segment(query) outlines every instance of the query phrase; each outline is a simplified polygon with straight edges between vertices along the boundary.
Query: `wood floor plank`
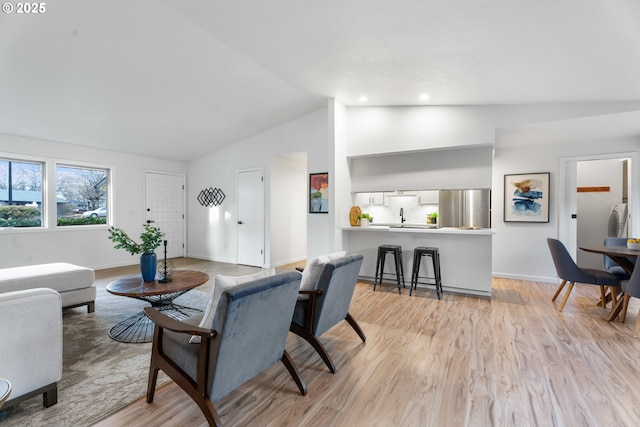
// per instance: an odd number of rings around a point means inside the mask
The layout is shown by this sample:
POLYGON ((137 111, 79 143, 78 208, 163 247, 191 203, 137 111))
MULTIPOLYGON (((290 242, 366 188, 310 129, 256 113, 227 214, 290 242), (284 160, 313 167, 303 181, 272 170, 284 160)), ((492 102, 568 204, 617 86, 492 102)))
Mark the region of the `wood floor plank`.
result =
MULTIPOLYGON (((392 285, 372 290, 372 283, 363 281, 357 284, 350 311, 368 337, 364 344, 345 321, 320 337, 336 364, 337 372, 332 375, 308 343, 291 333, 286 347, 308 385, 308 396, 301 396, 283 365, 278 363, 215 403, 223 421, 227 426, 507 426, 640 426, 640 349, 640 340, 631 337, 640 302, 632 298, 626 323, 606 321, 607 311, 597 306, 599 288, 577 283, 562 313, 558 311, 558 303, 550 301, 557 285, 527 281, 494 278, 492 299, 444 293, 440 301, 432 290, 417 289, 411 297, 405 291, 400 296, 392 285)), ((173 382, 158 388, 154 404, 146 404, 144 397, 95 425, 100 426, 205 426, 206 422, 197 407, 173 382)), ((213 274, 239 275, 254 272, 252 268, 198 260, 178 260, 179 268, 194 268, 213 274)), ((104 280, 118 276, 122 270, 110 269, 97 274, 104 280)))

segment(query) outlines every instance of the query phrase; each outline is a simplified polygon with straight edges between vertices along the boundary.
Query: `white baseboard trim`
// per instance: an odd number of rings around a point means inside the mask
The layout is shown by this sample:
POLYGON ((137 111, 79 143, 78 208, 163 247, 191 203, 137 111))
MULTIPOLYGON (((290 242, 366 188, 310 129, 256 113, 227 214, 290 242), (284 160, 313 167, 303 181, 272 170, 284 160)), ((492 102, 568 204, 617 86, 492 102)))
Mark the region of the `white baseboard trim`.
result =
POLYGON ((301 257, 299 258, 293 259, 279 262, 271 264, 271 267, 279 267, 281 266, 290 264, 295 263, 306 260, 306 257, 301 257))
POLYGON ((233 259, 233 260, 216 259, 209 256, 197 254, 188 253, 186 256, 187 258, 191 258, 209 261, 225 263, 232 264, 237 264, 237 260, 233 259))
POLYGON ((491 277, 519 280, 539 282, 548 283, 558 283, 561 281, 557 277, 535 276, 523 275, 504 273, 493 272, 491 277))

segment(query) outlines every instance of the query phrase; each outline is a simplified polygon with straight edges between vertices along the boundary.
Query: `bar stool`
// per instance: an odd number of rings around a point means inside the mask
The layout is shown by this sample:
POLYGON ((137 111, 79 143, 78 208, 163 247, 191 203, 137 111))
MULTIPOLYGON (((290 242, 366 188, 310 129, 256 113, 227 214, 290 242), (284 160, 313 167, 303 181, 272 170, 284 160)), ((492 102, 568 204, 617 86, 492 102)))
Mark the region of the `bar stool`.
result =
POLYGON ((401 294, 401 286, 405 288, 402 254, 402 247, 399 245, 380 245, 378 248, 376 266, 376 270, 373 290, 375 290, 379 279, 381 286, 383 277, 385 275, 395 274, 397 281, 398 289, 398 293, 401 294), (395 273, 384 273, 385 258, 387 253, 392 254, 395 264, 395 273))
POLYGON ((438 299, 441 299, 442 288, 441 279, 439 253, 438 248, 432 247, 416 247, 414 250, 410 295, 411 297, 413 289, 417 289, 417 284, 435 285, 438 299), (421 261, 423 256, 431 257, 434 273, 434 277, 419 276, 421 261), (435 283, 418 282, 418 278, 433 280, 435 283))

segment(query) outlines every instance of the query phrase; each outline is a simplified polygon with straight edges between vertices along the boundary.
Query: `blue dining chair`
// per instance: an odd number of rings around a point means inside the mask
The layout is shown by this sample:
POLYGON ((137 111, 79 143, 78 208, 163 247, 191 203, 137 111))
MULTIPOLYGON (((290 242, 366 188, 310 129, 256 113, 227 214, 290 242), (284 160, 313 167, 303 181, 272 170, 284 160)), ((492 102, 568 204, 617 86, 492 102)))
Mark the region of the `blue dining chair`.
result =
POLYGON ((615 287, 620 286, 620 281, 618 277, 606 271, 597 269, 579 267, 573 260, 563 243, 556 239, 551 238, 547 238, 548 244, 555 267, 558 275, 562 280, 551 301, 555 301, 567 282, 569 282, 569 286, 566 291, 558 310, 562 311, 567 301, 575 283, 582 283, 600 286, 601 299, 603 308, 606 308, 605 286, 615 287))
MULTIPOLYGON (((621 280, 629 280, 629 274, 618 264, 612 259, 608 256, 604 255, 603 258, 603 265, 605 270, 610 273, 615 275, 621 280)), ((621 237, 608 237, 604 239, 604 246, 626 246, 627 238, 621 237)), ((636 257, 634 257, 630 259, 635 265, 636 257)))
MULTIPOLYGON (((629 279, 621 281, 622 291, 624 292, 623 303, 621 314, 621 322, 625 322, 629 301, 631 297, 640 298, 640 257, 635 257, 637 258, 634 265, 634 269, 629 279)), ((636 337, 640 331, 640 309, 639 311, 634 330, 633 336, 636 337)))

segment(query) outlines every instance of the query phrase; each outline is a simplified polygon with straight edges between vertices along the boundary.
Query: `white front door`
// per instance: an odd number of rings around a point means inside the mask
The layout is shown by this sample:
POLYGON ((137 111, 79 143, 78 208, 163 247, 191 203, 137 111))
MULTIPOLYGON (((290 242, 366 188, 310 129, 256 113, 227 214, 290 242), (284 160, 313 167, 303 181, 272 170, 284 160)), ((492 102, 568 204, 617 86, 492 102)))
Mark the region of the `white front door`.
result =
MULTIPOLYGON (((167 242, 167 258, 183 257, 185 252, 184 237, 184 191, 184 175, 179 175, 145 172, 145 222, 160 228, 165 234, 167 242)), ((156 252, 159 260, 164 258, 164 247, 160 246, 156 252)))
POLYGON ((250 170, 248 171, 239 171, 237 180, 238 196, 238 214, 237 218, 238 234, 238 264, 257 266, 262 267, 264 264, 264 242, 265 220, 263 170, 250 170))

